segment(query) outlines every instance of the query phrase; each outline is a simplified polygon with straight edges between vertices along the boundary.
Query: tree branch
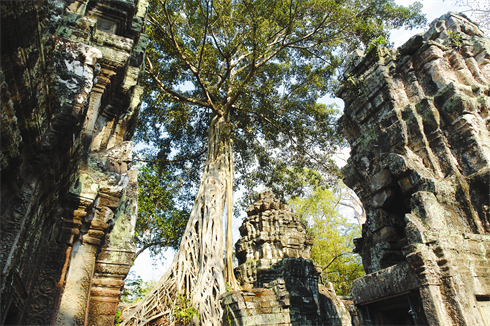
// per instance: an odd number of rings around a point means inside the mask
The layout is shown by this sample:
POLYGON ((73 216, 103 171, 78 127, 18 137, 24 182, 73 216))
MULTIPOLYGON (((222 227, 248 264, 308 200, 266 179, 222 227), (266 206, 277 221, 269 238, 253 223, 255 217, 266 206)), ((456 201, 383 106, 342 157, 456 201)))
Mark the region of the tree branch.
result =
POLYGON ((166 22, 168 26, 170 32, 168 32, 157 23, 155 18, 151 16, 150 22, 166 33, 170 38, 181 59, 183 60, 194 75, 201 88, 203 92, 206 96, 208 103, 207 107, 211 108, 217 116, 223 116, 223 113, 220 109, 216 108, 211 98, 208 90, 200 77, 198 69, 191 63, 180 47, 175 36, 173 25, 168 12, 166 5, 166 0, 160 0, 164 10, 166 22))
MULTIPOLYGON (((208 3, 206 10, 205 22, 203 39, 202 44, 202 46, 198 63, 197 72, 199 75, 200 70, 206 42, 207 32, 209 24, 209 5, 208 3)), ((199 0, 199 4, 201 8, 201 10, 204 14, 204 9, 201 2, 199 0)))
POLYGON ((146 58, 151 68, 146 70, 146 72, 150 74, 151 77, 162 91, 168 94, 174 99, 178 101, 182 101, 197 105, 199 105, 204 107, 213 108, 207 102, 200 100, 192 98, 187 97, 177 92, 171 88, 167 86, 156 76, 152 70, 152 65, 150 59, 148 57, 146 58))
POLYGON ((157 242, 153 242, 145 244, 143 247, 137 250, 132 260, 132 262, 136 261, 137 257, 145 250, 153 246, 160 245, 160 244, 164 244, 167 242, 165 241, 155 241, 157 242))
POLYGON ((159 162, 159 163, 170 164, 178 162, 180 162, 188 160, 192 160, 198 158, 207 152, 207 147, 200 152, 195 155, 176 159, 172 160, 164 160, 160 159, 146 160, 136 158, 134 161, 150 163, 159 162))

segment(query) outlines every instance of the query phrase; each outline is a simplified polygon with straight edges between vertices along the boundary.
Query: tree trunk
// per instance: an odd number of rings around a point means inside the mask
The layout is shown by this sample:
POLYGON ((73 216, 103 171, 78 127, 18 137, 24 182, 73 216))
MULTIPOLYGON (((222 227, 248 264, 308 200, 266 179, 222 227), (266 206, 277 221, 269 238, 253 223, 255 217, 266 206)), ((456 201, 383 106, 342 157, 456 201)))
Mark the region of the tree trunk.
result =
MULTIPOLYGON (((123 316, 125 321, 120 325, 144 325, 156 323, 160 325, 171 325, 176 323, 175 312, 182 311, 186 307, 182 303, 182 295, 189 299, 192 305, 198 311, 200 323, 204 325, 221 325, 222 311, 218 298, 220 294, 225 293, 225 268, 223 258, 223 223, 222 218, 226 197, 230 195, 233 174, 232 145, 228 125, 223 117, 215 116, 211 122, 209 134, 209 144, 205 169, 197 197, 178 251, 169 270, 160 280, 152 291, 127 316, 123 316)), ((198 324, 198 319, 194 318, 192 322, 198 324)), ((227 205, 231 209, 231 199, 227 205)))

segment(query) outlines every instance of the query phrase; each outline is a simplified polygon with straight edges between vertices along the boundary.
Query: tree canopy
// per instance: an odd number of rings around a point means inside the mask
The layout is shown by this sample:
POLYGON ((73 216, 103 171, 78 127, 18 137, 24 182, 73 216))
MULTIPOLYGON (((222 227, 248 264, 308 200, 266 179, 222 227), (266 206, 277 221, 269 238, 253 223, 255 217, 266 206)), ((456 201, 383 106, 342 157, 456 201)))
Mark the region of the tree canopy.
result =
POLYGON ((339 212, 345 201, 349 201, 348 194, 345 192, 346 186, 340 186, 333 190, 318 188, 308 195, 302 198, 295 198, 289 202, 290 205, 304 222, 307 227, 307 231, 313 238, 312 259, 321 266, 320 283, 331 282, 338 295, 350 295, 353 280, 363 275, 364 271, 362 265, 359 255, 353 253, 353 239, 361 236, 360 227, 358 223, 349 220, 339 212))
POLYGON ((145 152, 146 159, 165 167, 171 167, 172 177, 181 181, 183 186, 179 199, 193 201, 205 157, 208 126, 213 115, 224 115, 229 124, 238 175, 237 184, 245 184, 247 176, 250 182, 260 182, 273 189, 278 195, 301 194, 303 178, 298 177, 307 167, 322 174, 308 179, 325 184, 337 175, 338 171, 330 157, 343 142, 336 129, 337 111, 334 107, 315 103, 317 99, 327 94, 337 85, 336 76, 346 54, 358 47, 365 47, 375 38, 388 36, 390 29, 404 26, 410 28, 423 24, 426 20, 420 13, 421 5, 417 3, 408 8, 396 5, 392 0, 346 1, 321 0, 281 1, 175 1, 151 0, 148 18, 150 23, 148 32, 152 41, 147 51, 145 106, 136 139, 153 145, 154 149, 145 152))
MULTIPOLYGON (((155 173, 159 174, 160 187, 174 190, 165 194, 170 197, 161 201, 179 203, 181 212, 190 212, 204 167, 208 142, 208 128, 213 114, 225 114, 229 127, 229 137, 233 139, 234 166, 237 171, 234 186, 244 186, 248 193, 259 183, 274 191, 279 198, 302 195, 305 185, 326 185, 335 181, 340 172, 330 157, 345 143, 335 127, 339 112, 334 105, 317 104, 318 99, 328 94, 338 85, 337 76, 346 55, 359 46, 366 48, 373 40, 388 39, 390 29, 400 27, 411 28, 423 25, 426 19, 420 13, 421 6, 418 2, 408 7, 397 6, 392 0, 346 1, 305 0, 299 1, 227 1, 151 0, 148 15, 149 25, 147 30, 151 40, 147 53, 144 104, 134 141, 151 145, 140 153, 139 159, 145 161, 149 170, 140 175, 141 193, 152 193, 145 179, 155 173)), ((150 206, 141 202, 138 244, 141 248, 152 242, 148 235, 142 236, 147 226, 157 226, 148 220, 155 212, 150 206)), ((170 208, 173 223, 185 224, 186 216, 170 208)), ((172 241, 160 245, 175 247, 172 241)), ((158 219, 164 221, 163 215, 155 214, 158 219)), ((168 204, 163 211, 169 216, 168 204)))
POLYGON ((148 249, 151 256, 156 256, 161 253, 163 248, 169 248, 178 249, 181 238, 190 212, 185 206, 179 205, 175 200, 175 194, 178 190, 179 184, 169 182, 169 171, 162 171, 159 173, 146 164, 139 167, 138 198, 138 217, 136 223, 134 239, 138 248, 134 260, 145 250, 148 249))

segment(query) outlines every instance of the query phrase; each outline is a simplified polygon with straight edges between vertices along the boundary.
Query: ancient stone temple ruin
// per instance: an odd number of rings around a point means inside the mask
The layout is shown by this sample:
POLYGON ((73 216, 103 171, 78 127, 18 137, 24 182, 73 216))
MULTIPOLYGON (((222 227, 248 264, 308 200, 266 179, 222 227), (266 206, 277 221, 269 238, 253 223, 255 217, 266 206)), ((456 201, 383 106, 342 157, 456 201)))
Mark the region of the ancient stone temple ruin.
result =
POLYGON ((1 17, 1 157, 1 234, 0 238, 1 282, 1 324, 42 325, 112 325, 123 281, 130 268, 135 247, 132 241, 137 210, 137 172, 132 166, 132 137, 139 110, 142 89, 139 84, 147 39, 144 30, 147 0, 94 1, 90 0, 2 1, 0 5, 1 17))
POLYGON ((224 307, 224 322, 230 325, 351 325, 349 313, 343 302, 338 299, 333 290, 318 286, 318 271, 310 256, 312 242, 300 220, 288 207, 275 198, 271 192, 266 192, 259 195, 258 199, 247 211, 247 217, 240 228, 241 237, 235 246, 239 265, 235 272, 243 290, 227 292, 221 296, 224 307))
POLYGON ((490 40, 485 38, 477 26, 462 15, 449 13, 432 23, 427 33, 414 36, 396 51, 380 49, 368 53, 356 52, 350 59, 344 73, 344 87, 337 93, 346 102, 342 125, 344 133, 351 145, 351 156, 344 170, 346 184, 354 190, 362 201, 367 213, 367 220, 362 229, 362 238, 356 240, 356 249, 361 255, 367 275, 355 281, 351 295, 365 324, 376 325, 490 325, 490 137, 489 133, 490 83, 490 40))
MULTIPOLYGON (((427 33, 416 35, 396 51, 382 48, 367 53, 355 52, 346 65, 343 88, 337 93, 346 103, 341 125, 352 149, 344 180, 360 197, 368 214, 361 238, 356 240, 356 251, 361 254, 367 275, 355 281, 351 295, 355 307, 337 297, 332 290, 318 285, 318 272, 309 255, 312 243, 298 217, 269 193, 264 193, 248 211, 236 249, 239 265, 235 270, 243 290, 223 293, 224 323, 236 325, 490 325, 490 42, 476 26, 464 16, 450 13, 432 23, 427 33)), ((0 245, 1 281, 0 323, 7 325, 112 325, 123 281, 130 268, 135 249, 132 241, 137 210, 137 172, 132 165, 132 139, 142 95, 141 78, 147 39, 144 30, 147 0, 53 0, 45 1, 0 1, 1 23, 1 202, 0 245)))

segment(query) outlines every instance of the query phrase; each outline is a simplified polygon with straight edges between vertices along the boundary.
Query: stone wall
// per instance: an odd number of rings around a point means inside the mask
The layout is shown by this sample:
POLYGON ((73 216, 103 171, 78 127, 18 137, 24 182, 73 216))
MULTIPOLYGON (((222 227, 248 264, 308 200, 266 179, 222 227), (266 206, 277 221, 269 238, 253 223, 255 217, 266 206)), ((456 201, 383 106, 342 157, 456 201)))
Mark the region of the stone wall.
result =
POLYGON ((488 325, 490 321, 490 204, 489 200, 490 178, 490 92, 490 40, 485 38, 476 25, 460 14, 450 13, 432 22, 427 32, 413 37, 396 51, 381 48, 366 54, 359 51, 351 56, 344 72, 344 85, 338 94, 346 102, 341 124, 345 135, 351 145, 351 156, 344 170, 344 182, 355 191, 362 201, 367 213, 367 221, 362 227, 362 238, 355 241, 357 250, 361 255, 367 275, 355 281, 352 295, 365 323, 371 321, 378 325, 488 325))
POLYGON ((247 217, 240 228, 241 237, 236 244, 236 253, 239 265, 235 270, 236 276, 242 287, 241 291, 231 291, 222 295, 225 314, 223 320, 230 325, 337 325, 351 326, 351 318, 345 305, 335 294, 334 289, 319 288, 317 267, 310 259, 312 241, 299 218, 285 205, 275 198, 271 192, 266 192, 259 195, 258 199, 247 211, 247 217))
POLYGON ((143 33, 147 0, 90 1, 86 0, 52 0, 47 1, 4 1, 0 3, 2 36, 0 81, 1 85, 1 230, 0 244, 1 278, 1 323, 31 325, 112 325, 123 281, 129 269, 135 249, 132 240, 137 210, 137 171, 130 165, 132 158, 132 139, 143 89, 138 84, 141 74, 147 38, 143 33))

